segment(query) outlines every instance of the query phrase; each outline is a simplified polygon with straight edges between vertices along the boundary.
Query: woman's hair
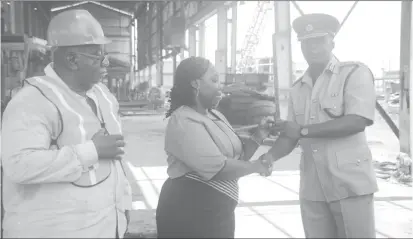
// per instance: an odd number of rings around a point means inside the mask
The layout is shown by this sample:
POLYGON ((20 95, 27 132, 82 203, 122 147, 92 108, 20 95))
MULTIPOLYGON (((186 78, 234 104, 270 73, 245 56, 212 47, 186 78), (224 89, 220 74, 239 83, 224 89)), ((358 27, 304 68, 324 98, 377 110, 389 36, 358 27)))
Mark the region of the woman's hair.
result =
POLYGON ((167 119, 175 110, 184 105, 189 106, 195 105, 195 95, 194 90, 191 84, 193 80, 199 79, 207 72, 208 68, 212 65, 210 61, 204 58, 200 57, 192 57, 182 60, 176 69, 174 77, 174 81, 172 89, 171 88, 169 103, 170 101, 170 107, 166 114, 167 119))

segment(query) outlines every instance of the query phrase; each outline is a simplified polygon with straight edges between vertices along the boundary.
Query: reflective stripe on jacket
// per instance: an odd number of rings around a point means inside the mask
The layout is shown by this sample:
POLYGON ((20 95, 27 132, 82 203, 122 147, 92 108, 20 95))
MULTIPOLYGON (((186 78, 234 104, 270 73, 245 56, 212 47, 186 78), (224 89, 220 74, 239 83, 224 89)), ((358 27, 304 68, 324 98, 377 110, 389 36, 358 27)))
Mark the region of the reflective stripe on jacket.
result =
POLYGON ((104 119, 105 126, 109 134, 121 134, 121 126, 118 114, 118 102, 103 84, 97 84, 86 94, 97 103, 99 119, 93 112, 89 106, 61 80, 49 65, 45 70, 46 76, 30 78, 22 89, 11 101, 4 115, 3 127, 8 128, 3 133, 5 139, 3 144, 4 188, 4 203, 6 212, 4 223, 4 237, 77 237, 114 238, 117 224, 120 237, 124 235, 127 227, 125 213, 131 206, 131 189, 119 161, 107 160, 97 160, 97 153, 91 138, 102 127, 99 118, 104 119), (57 138, 58 149, 50 146, 51 141, 57 138), (83 187, 76 186, 76 182, 80 182, 95 186, 83 187), (94 180, 105 179, 95 185, 94 180))

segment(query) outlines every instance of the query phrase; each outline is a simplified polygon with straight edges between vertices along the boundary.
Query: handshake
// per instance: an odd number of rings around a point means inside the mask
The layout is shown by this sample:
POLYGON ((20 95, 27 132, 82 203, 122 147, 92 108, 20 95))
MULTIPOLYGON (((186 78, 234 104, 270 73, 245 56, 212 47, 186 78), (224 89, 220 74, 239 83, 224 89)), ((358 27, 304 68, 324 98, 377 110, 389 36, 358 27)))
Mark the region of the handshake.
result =
MULTIPOLYGON (((275 121, 269 118, 263 118, 260 123, 251 136, 254 141, 260 144, 271 134, 274 135, 282 134, 284 136, 292 139, 297 140, 301 137, 301 126, 296 123, 291 121, 279 120, 275 121)), ((261 166, 259 171, 258 171, 260 175, 266 177, 271 175, 274 160, 269 153, 264 153, 266 154, 261 155, 257 161, 261 166)))

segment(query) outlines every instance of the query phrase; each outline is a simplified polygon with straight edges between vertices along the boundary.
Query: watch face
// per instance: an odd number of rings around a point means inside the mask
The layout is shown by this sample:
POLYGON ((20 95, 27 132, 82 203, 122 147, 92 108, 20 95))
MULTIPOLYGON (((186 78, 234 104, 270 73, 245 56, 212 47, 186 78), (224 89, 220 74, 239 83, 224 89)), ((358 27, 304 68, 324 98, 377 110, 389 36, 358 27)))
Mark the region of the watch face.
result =
POLYGON ((308 134, 308 129, 306 128, 304 128, 301 130, 301 134, 305 136, 306 135, 308 134))

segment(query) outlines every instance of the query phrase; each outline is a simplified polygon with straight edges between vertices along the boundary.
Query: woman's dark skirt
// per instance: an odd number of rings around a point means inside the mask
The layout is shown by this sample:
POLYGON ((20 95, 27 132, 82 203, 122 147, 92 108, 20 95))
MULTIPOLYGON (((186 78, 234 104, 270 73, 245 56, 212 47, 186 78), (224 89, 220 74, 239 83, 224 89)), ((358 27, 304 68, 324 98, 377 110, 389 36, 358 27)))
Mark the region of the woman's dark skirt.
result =
POLYGON ((174 179, 167 179, 162 188, 160 195, 156 213, 157 230, 158 238, 234 238, 235 224, 235 217, 234 213, 237 203, 236 201, 208 185, 186 177, 181 177, 174 179))

